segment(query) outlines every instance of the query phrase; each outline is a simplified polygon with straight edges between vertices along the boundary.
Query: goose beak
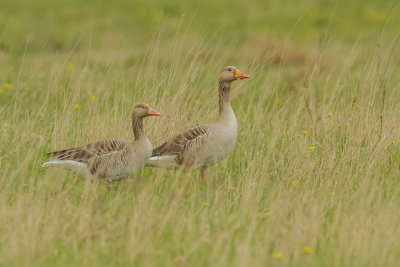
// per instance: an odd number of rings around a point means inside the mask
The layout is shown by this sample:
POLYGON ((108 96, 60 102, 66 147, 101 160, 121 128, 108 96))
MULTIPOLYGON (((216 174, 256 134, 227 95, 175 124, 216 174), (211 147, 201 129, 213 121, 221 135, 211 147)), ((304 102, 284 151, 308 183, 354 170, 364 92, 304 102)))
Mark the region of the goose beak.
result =
POLYGON ((250 78, 250 76, 241 72, 240 71, 236 69, 235 72, 235 76, 236 80, 237 78, 241 79, 250 78))
POLYGON ((155 109, 149 108, 148 109, 148 114, 147 112, 148 116, 160 116, 161 114, 154 110, 155 109))

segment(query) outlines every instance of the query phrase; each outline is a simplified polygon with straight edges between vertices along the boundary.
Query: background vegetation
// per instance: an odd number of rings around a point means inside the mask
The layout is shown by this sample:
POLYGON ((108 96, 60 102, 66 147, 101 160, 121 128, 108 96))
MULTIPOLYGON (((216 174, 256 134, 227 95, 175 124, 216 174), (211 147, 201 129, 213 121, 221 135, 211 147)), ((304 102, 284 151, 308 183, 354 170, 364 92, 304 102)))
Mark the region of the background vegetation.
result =
POLYGON ((400 9, 390 1, 320 1, 314 0, 292 1, 239 1, 233 0, 207 1, 50 1, 6 0, 0 2, 0 244, 0 266, 110 266, 393 266, 400 265, 400 149, 399 38, 400 9), (182 172, 144 169, 131 178, 117 183, 116 190, 109 192, 104 184, 88 184, 61 170, 40 168, 47 152, 109 138, 131 139, 130 113, 135 102, 148 102, 164 116, 145 120, 148 135, 154 146, 180 130, 215 119, 217 115, 217 82, 219 70, 226 65, 233 65, 252 76, 249 80, 234 82, 231 102, 239 121, 239 135, 236 150, 229 158, 210 169, 208 182, 204 184, 197 173, 187 180, 182 172))

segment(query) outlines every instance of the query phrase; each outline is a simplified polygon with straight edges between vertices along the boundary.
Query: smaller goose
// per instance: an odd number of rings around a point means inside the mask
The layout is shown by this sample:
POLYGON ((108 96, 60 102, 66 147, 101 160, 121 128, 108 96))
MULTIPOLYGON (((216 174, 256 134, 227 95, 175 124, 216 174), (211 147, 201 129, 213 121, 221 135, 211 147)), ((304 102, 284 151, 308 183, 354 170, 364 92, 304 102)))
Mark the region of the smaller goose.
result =
POLYGON ((41 165, 43 167, 53 166, 74 171, 79 177, 90 180, 100 180, 107 179, 109 189, 113 188, 112 181, 125 178, 137 172, 146 164, 152 153, 152 146, 144 132, 143 125, 143 118, 150 116, 160 116, 159 113, 151 108, 146 104, 139 104, 134 107, 132 114, 132 125, 135 141, 111 140, 98 141, 84 146, 49 153, 47 156, 55 158, 53 160, 46 162, 41 165))
POLYGON ((163 144, 154 149, 151 157, 146 165, 151 167, 176 168, 182 167, 188 172, 200 168, 203 179, 206 180, 206 169, 226 157, 234 148, 237 137, 237 121, 229 101, 231 83, 236 80, 249 78, 250 76, 241 72, 235 66, 228 66, 222 69, 219 78, 219 118, 216 122, 195 127, 176 135, 163 144))

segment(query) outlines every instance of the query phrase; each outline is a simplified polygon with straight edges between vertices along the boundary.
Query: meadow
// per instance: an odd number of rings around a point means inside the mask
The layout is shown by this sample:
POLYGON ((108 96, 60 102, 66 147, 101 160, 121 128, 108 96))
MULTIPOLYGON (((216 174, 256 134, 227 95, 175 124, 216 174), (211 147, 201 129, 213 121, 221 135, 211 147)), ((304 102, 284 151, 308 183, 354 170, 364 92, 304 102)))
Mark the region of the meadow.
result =
POLYGON ((4 0, 0 5, 0 266, 379 266, 400 266, 400 93, 400 50, 399 43, 400 7, 389 1, 319 1, 315 0, 289 1, 176 1, 96 1, 4 0), (130 178, 116 183, 114 191, 107 190, 105 183, 86 183, 65 170, 40 168, 48 152, 106 139, 133 139, 129 116, 135 103, 148 102, 163 116, 145 119, 145 130, 154 147, 175 133, 195 125, 215 120, 218 114, 218 72, 226 65, 234 65, 252 78, 232 83, 231 102, 239 124, 237 145, 232 155, 208 170, 208 182, 204 183, 197 172, 185 180, 183 172, 145 168, 130 178))

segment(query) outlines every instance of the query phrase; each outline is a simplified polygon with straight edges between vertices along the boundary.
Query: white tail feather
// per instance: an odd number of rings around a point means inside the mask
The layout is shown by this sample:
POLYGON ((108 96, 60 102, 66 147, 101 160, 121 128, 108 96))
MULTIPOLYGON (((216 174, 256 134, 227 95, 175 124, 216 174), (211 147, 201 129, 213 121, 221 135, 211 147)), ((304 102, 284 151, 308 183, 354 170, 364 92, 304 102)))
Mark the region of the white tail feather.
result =
POLYGON ((52 166, 64 169, 72 170, 73 171, 79 176, 83 178, 92 178, 92 176, 89 171, 86 164, 72 160, 62 160, 56 159, 44 163, 40 166, 43 167, 48 167, 52 166))
POLYGON ((167 155, 165 156, 156 156, 150 157, 150 158, 146 164, 147 167, 154 167, 161 168, 174 169, 179 167, 175 160, 176 156, 177 155, 167 155))
POLYGON ((87 167, 87 165, 83 163, 71 160, 60 160, 56 159, 44 163, 40 166, 43 167, 56 166, 68 168, 68 169, 72 167, 73 168, 77 168, 87 167))

